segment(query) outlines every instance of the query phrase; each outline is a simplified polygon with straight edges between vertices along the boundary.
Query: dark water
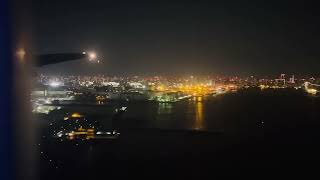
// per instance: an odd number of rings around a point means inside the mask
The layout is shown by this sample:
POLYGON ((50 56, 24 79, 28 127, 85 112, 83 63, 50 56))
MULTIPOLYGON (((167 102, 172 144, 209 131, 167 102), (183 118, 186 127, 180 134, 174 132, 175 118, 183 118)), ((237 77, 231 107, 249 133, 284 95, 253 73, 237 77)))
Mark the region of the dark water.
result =
POLYGON ((176 103, 127 103, 128 111, 120 124, 122 128, 148 128, 175 129, 194 130, 214 132, 243 132, 250 131, 254 132, 270 130, 275 131, 282 128, 289 130, 296 128, 307 126, 317 126, 319 116, 319 98, 308 96, 301 91, 289 90, 264 91, 256 90, 248 90, 235 93, 222 95, 214 97, 207 97, 190 99, 176 103))
MULTIPOLYGON (((251 169, 264 175, 279 172, 293 174, 299 172, 311 171, 317 167, 312 164, 319 162, 320 143, 320 98, 308 96, 301 91, 291 90, 262 91, 255 89, 250 89, 231 94, 227 94, 215 97, 206 97, 202 99, 193 99, 172 104, 165 103, 161 104, 146 102, 131 102, 127 104, 129 110, 124 117, 116 122, 115 126, 120 129, 121 135, 117 141, 92 141, 84 142, 66 141, 62 142, 50 139, 43 140, 40 150, 45 153, 39 155, 41 167, 40 178, 45 179, 95 178, 104 177, 138 177, 146 175, 162 175, 182 177, 196 177, 226 175, 251 174, 251 169)), ((103 121, 110 121, 106 117, 103 121)))
POLYGON ((192 99, 185 100, 175 103, 136 103, 128 104, 128 112, 124 116, 125 122, 129 122, 129 124, 121 124, 124 126, 135 127, 169 129, 183 129, 188 130, 211 131, 221 131, 223 127, 221 123, 216 119, 212 115, 212 108, 215 108, 215 103, 221 98, 217 97, 200 97, 192 99))

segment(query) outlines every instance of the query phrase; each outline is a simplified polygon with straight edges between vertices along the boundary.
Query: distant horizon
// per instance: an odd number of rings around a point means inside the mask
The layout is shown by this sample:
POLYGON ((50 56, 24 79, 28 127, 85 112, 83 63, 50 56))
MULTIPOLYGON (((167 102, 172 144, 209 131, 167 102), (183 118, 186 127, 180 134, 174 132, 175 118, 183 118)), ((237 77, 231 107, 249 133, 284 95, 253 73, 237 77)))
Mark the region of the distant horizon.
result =
POLYGON ((181 78, 186 78, 191 76, 198 77, 231 77, 236 78, 234 77, 243 78, 248 78, 252 76, 256 78, 276 78, 280 77, 281 74, 285 74, 285 78, 290 78, 294 75, 295 78, 320 78, 320 75, 306 75, 279 73, 279 74, 259 75, 246 75, 248 76, 242 75, 236 75, 216 74, 198 74, 194 73, 186 74, 168 74, 170 73, 164 74, 166 73, 160 74, 126 74, 128 75, 122 74, 110 74, 106 73, 94 74, 79 74, 75 73, 71 74, 65 74, 55 73, 41 72, 43 73, 38 73, 37 76, 41 75, 48 76, 96 76, 115 77, 135 77, 135 76, 147 78, 148 77, 158 77, 156 76, 163 77, 173 77, 173 76, 181 78))

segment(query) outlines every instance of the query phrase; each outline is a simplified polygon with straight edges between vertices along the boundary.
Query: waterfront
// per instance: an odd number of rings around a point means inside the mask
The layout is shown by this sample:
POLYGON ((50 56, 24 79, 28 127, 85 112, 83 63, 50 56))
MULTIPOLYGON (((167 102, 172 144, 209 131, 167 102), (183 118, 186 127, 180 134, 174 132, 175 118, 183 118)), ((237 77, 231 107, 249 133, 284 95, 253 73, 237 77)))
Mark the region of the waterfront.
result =
POLYGON ((69 112, 80 112, 86 114, 89 119, 100 121, 107 128, 112 125, 116 128, 121 129, 136 129, 149 128, 153 129, 186 130, 213 132, 238 132, 250 130, 258 132, 264 131, 269 128, 276 132, 277 128, 298 128, 300 124, 305 125, 309 124, 311 126, 317 124, 319 103, 319 98, 307 95, 303 92, 290 89, 262 91, 258 89, 252 89, 250 90, 242 90, 236 93, 230 93, 217 96, 195 97, 175 103, 161 103, 145 101, 121 102, 111 102, 104 105, 81 105, 67 106, 60 110, 46 116, 44 121, 50 119, 50 122, 61 121, 65 114, 69 112), (115 109, 124 106, 128 109, 121 118, 112 123, 112 118, 115 109))

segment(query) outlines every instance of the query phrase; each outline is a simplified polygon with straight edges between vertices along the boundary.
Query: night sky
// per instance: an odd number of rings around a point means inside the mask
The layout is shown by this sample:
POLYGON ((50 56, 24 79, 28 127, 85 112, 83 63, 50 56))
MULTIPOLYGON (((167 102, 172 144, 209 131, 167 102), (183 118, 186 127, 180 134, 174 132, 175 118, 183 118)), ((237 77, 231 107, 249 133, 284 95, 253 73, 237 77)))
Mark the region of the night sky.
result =
POLYGON ((320 75, 320 23, 318 6, 301 1, 296 2, 290 1, 237 1, 163 1, 143 1, 127 0, 119 1, 103 0, 99 1, 45 0, 33 0, 33 7, 34 16, 33 20, 35 53, 50 53, 79 52, 92 50, 96 51, 103 63, 98 65, 82 61, 67 62, 42 68, 42 72, 71 74, 76 73, 90 74, 95 73, 102 73, 112 75, 149 74, 213 74, 236 75, 263 75, 284 73, 293 74, 320 75))

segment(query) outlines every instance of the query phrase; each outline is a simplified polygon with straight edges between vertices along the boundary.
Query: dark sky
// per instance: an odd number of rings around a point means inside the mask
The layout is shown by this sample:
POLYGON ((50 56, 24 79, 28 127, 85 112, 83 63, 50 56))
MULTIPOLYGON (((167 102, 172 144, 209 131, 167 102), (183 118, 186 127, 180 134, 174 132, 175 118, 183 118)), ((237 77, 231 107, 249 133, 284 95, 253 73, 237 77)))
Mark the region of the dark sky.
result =
POLYGON ((320 74, 320 26, 318 6, 302 1, 295 2, 291 1, 231 1, 225 0, 213 1, 143 1, 127 0, 119 1, 103 0, 99 1, 45 0, 34 0, 34 22, 36 53, 82 52, 84 50, 95 50, 104 63, 98 65, 75 61, 52 66, 42 69, 48 72, 79 73, 134 74, 170 74, 174 73, 185 74, 191 73, 200 74, 250 75, 255 74, 260 75, 284 73, 307 74, 320 74))

